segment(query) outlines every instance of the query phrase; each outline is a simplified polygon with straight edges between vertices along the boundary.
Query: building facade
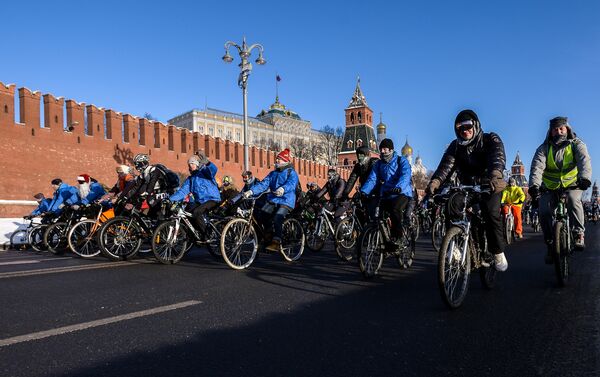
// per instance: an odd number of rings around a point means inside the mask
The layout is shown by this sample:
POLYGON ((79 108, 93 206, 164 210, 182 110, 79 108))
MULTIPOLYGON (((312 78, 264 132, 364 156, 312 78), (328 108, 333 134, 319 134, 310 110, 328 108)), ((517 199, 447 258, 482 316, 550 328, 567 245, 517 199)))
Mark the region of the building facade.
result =
MULTIPOLYGON (((302 119, 298 114, 279 102, 279 98, 277 96, 275 102, 267 109, 262 111, 255 117, 248 117, 249 129, 248 144, 264 148, 279 149, 288 148, 295 139, 301 139, 307 144, 317 141, 320 132, 312 129, 310 121, 302 119)), ((168 123, 198 133, 236 142, 243 143, 243 115, 208 107, 204 109, 194 109, 168 120, 168 123)))
POLYGON ((525 174, 525 168, 518 151, 511 168, 511 172, 509 177, 515 178, 517 185, 524 188, 529 186, 525 174))

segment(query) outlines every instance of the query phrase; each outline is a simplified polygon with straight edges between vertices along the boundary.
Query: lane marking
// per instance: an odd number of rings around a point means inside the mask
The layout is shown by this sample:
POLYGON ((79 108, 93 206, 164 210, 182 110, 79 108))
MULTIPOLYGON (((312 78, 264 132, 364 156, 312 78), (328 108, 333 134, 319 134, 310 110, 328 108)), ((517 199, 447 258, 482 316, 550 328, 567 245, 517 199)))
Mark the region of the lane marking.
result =
POLYGON ((130 313, 82 323, 28 334, 4 339, 0 340, 0 347, 7 346, 29 341, 37 340, 82 330, 132 319, 161 313, 200 304, 203 301, 193 300, 183 302, 130 313))
POLYGON ((127 266, 134 266, 140 264, 136 262, 124 261, 116 262, 101 263, 91 264, 79 266, 73 266, 50 268, 31 270, 8 272, 0 273, 0 279, 16 277, 32 276, 65 272, 79 271, 86 270, 106 268, 114 267, 127 266))
POLYGON ((17 260, 5 262, 0 262, 0 266, 10 265, 31 264, 43 262, 54 261, 58 260, 73 259, 72 257, 58 257, 60 258, 45 259, 39 260, 41 259, 33 260, 17 260))

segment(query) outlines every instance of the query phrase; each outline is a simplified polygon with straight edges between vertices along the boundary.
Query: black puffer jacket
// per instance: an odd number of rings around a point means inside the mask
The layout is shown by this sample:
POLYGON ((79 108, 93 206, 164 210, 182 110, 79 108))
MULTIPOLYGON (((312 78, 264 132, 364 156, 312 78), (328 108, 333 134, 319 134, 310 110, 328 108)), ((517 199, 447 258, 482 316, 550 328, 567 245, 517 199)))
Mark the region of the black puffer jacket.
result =
POLYGON ((468 144, 459 142, 458 138, 452 141, 446 150, 435 172, 432 177, 432 180, 437 180, 442 184, 451 176, 454 171, 457 171, 459 180, 463 184, 475 184, 473 178, 480 179, 502 178, 505 167, 506 160, 504 147, 502 141, 498 135, 494 133, 484 133, 481 128, 477 115, 470 110, 465 110, 456 117, 458 119, 465 114, 476 121, 474 136, 468 144))
MULTIPOLYGON (((371 171, 371 170, 378 158, 372 156, 365 165, 356 163, 349 177, 345 188, 343 193, 343 197, 347 198, 350 192, 353 188, 357 180, 361 186, 365 183, 371 171)), ((378 188, 374 188, 373 192, 378 192, 378 188)))
POLYGON ((346 181, 337 175, 337 179, 333 180, 329 180, 323 188, 316 194, 315 199, 319 199, 323 197, 327 193, 329 197, 329 201, 336 204, 338 200, 342 198, 342 195, 346 186, 346 181))

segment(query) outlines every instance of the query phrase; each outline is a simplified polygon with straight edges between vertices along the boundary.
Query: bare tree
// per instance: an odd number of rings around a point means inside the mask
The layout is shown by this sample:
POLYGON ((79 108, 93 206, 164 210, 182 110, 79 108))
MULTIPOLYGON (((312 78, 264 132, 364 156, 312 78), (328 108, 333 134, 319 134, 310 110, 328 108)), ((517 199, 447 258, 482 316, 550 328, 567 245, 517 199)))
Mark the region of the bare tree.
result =
POLYGON ((432 171, 427 171, 429 172, 425 173, 419 171, 414 173, 412 177, 414 185, 417 190, 424 190, 427 186, 430 180, 432 175, 432 171))
POLYGON ((311 159, 311 152, 309 144, 303 138, 295 137, 290 140, 289 147, 294 157, 306 159, 311 159))
POLYGON ((337 165, 337 157, 341 150, 343 139, 344 130, 340 127, 334 128, 328 125, 327 125, 321 130, 320 137, 323 150, 323 157, 327 164, 332 165, 337 165))

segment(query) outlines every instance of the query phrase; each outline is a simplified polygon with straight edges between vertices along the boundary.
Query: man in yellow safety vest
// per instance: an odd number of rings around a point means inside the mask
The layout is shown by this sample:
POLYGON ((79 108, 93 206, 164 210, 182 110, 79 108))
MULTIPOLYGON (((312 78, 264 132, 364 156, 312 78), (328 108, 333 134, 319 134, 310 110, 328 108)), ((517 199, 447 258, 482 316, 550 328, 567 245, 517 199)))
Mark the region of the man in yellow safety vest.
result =
POLYGON ((522 238, 522 217, 521 212, 522 206, 526 198, 522 188, 517 185, 514 177, 510 177, 508 182, 508 186, 504 189, 502 197, 502 203, 503 205, 502 210, 505 215, 510 210, 514 216, 515 232, 518 238, 522 238))
POLYGON ((554 209, 557 205, 555 196, 552 191, 562 188, 574 188, 567 191, 568 201, 567 205, 575 237, 575 247, 582 250, 585 246, 584 239, 584 211, 581 198, 584 191, 590 187, 592 174, 591 160, 585 144, 574 133, 566 117, 557 117, 550 120, 549 129, 545 141, 537 148, 531 165, 529 193, 533 199, 539 198, 539 216, 549 253, 546 257, 546 263, 552 264, 551 250, 552 238, 552 217, 554 209), (540 187, 545 188, 540 193, 540 187))

